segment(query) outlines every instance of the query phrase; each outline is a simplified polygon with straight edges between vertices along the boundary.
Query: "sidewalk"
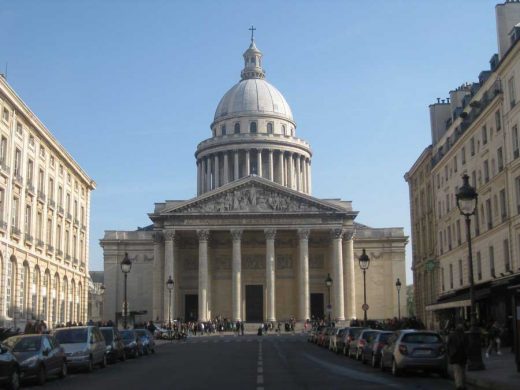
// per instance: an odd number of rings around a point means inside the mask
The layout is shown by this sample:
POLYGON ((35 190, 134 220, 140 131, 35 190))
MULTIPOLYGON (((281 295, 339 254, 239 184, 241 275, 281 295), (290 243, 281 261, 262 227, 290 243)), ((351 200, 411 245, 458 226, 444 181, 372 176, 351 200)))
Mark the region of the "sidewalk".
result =
POLYGON ((520 374, 516 369, 515 357, 508 347, 507 349, 502 350, 503 355, 499 356, 494 353, 488 358, 485 357, 485 350, 482 351, 483 359, 486 369, 481 371, 466 371, 466 380, 467 384, 483 389, 504 390, 516 390, 520 389, 520 374))

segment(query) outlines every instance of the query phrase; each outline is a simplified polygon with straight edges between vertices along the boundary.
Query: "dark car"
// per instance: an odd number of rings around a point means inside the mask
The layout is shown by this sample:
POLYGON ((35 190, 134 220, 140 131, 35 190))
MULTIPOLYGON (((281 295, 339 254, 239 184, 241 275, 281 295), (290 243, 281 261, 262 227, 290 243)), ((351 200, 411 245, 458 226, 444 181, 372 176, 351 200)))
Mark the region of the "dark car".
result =
POLYGON ((155 343, 154 338, 152 333, 146 329, 135 329, 136 334, 138 335, 142 343, 143 347, 143 351, 144 355, 146 355, 150 353, 154 354, 155 352, 155 343))
POLYGON ((364 329, 359 333, 358 337, 351 341, 349 345, 348 356, 356 359, 357 360, 361 360, 361 354, 362 350, 370 340, 378 331, 371 329, 364 329))
POLYGON ((137 358, 143 354, 143 346, 141 340, 138 336, 134 330, 123 330, 120 332, 125 349, 125 353, 127 357, 137 358))
POLYGON ((19 389, 20 383, 20 369, 19 364, 14 354, 10 352, 8 348, 2 344, 0 344, 0 386, 4 387, 10 390, 15 390, 19 389))
POLYGON ((104 337, 106 346, 106 354, 108 362, 114 363, 118 361, 126 361, 125 347, 120 334, 116 328, 112 327, 101 327, 100 330, 104 337))
POLYGON ((36 381, 39 385, 43 385, 49 375, 57 375, 63 379, 67 374, 67 368, 66 359, 64 351, 54 337, 50 335, 20 335, 11 337, 4 341, 4 345, 16 356, 20 366, 21 375, 24 381, 32 379, 36 381))
POLYGON ((364 328, 360 327, 349 327, 344 333, 343 337, 339 342, 338 348, 342 348, 341 349, 344 355, 347 355, 349 350, 350 344, 352 341, 356 339, 359 334, 364 328))
POLYGON ((362 350, 362 354, 361 359, 362 363, 370 362, 372 367, 378 367, 382 348, 386 345, 388 338, 395 332, 389 331, 379 331, 372 337, 362 350))

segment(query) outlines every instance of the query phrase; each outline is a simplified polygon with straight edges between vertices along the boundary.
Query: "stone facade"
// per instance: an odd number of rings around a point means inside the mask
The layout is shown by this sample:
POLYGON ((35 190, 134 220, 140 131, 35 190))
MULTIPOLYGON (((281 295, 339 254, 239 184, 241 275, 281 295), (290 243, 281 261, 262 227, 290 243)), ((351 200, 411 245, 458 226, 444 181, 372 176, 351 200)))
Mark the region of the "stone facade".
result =
POLYGON ((44 319, 49 327, 69 321, 85 322, 87 313, 88 257, 90 192, 96 187, 94 183, 0 75, 0 304, 0 326, 24 326, 26 319, 44 319))
MULTIPOLYGON (((362 279, 357 261, 363 247, 372 259, 368 275, 369 318, 380 319, 397 315, 396 278, 405 281, 405 247, 407 240, 402 228, 375 229, 353 222, 359 212, 353 210, 351 202, 337 199, 319 199, 311 196, 310 145, 294 135, 296 127, 290 108, 281 94, 264 80, 260 53, 253 41, 244 55, 245 65, 240 82, 225 94, 218 106, 211 128, 212 137, 197 146, 197 197, 186 201, 168 201, 156 204, 149 216, 154 225, 135 231, 106 231, 101 243, 104 251, 105 277, 104 318, 114 320, 121 311, 123 299, 123 275, 120 269, 121 260, 127 252, 133 264, 129 277, 128 300, 131 312, 141 313, 135 320, 166 320, 170 311, 174 318, 206 320, 219 316, 252 322, 286 320, 292 317, 301 320, 324 315, 329 300, 332 308, 332 318, 342 321, 360 316, 363 293, 362 279), (166 281, 170 275, 174 279, 173 300, 170 308, 166 281), (333 282, 330 294, 324 282, 329 273, 333 282)), ((402 299, 401 308, 403 313, 407 303, 402 299)))

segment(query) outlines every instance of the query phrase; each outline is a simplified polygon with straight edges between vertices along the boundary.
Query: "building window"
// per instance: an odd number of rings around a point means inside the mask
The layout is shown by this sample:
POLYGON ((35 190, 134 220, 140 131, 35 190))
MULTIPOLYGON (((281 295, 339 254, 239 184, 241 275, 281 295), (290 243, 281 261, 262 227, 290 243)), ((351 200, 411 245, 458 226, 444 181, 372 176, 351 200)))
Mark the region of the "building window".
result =
POLYGON ((459 286, 462 286, 463 284, 464 279, 463 276, 463 269, 462 260, 460 259, 458 260, 459 276, 459 286))
POLYGON ((226 126, 225 124, 221 126, 221 135, 226 135, 226 126))
POLYGON ((59 175, 62 176, 63 176, 64 170, 64 168, 62 164, 60 164, 59 167, 59 175))
POLYGON ((509 243, 508 239, 506 239, 503 241, 504 261, 505 271, 507 272, 511 271, 511 266, 509 252, 509 243))
POLYGON ((507 211, 506 196, 505 189, 501 189, 499 193, 500 205, 501 219, 503 223, 506 220, 507 216, 507 211))
POLYGON ((64 251, 66 255, 70 255, 70 250, 69 241, 70 243, 69 231, 67 230, 66 229, 65 234, 64 251))
POLYGON ((29 159, 28 161, 27 168, 27 184, 31 186, 33 185, 33 177, 34 165, 33 161, 29 159))
POLYGON ((257 133, 257 123, 255 122, 251 122, 250 125, 250 133, 257 133))
POLYGON ((491 199, 486 199, 485 204, 486 209, 486 213, 487 225, 488 229, 492 229, 493 226, 492 215, 491 199))
POLYGON ((484 181, 486 183, 490 182, 489 181, 490 176, 489 175, 489 164, 488 160, 485 160, 483 163, 484 181))
POLYGON ((55 160, 54 156, 51 156, 50 159, 50 166, 53 167, 55 166, 55 160))
POLYGON ((69 193, 67 193, 66 196, 66 200, 65 209, 67 213, 70 213, 71 211, 71 197, 69 193))
POLYGON ((6 297, 5 301, 7 305, 7 315, 10 317, 14 317, 14 311, 16 303, 16 298, 15 300, 16 292, 16 273, 15 269, 16 265, 12 259, 7 262, 7 269, 6 292, 6 297))
POLYGON ((32 149, 34 149, 35 143, 34 136, 30 135, 29 138, 29 147, 32 149))
POLYGON ((5 190, 2 188, 0 188, 0 224, 6 223, 5 222, 4 218, 5 202, 5 190))
POLYGON ((453 162, 454 169, 454 172, 457 172, 458 170, 458 164, 457 157, 455 154, 453 162))
POLYGON ((516 95, 515 80, 513 75, 508 81, 509 98, 510 102, 510 108, 513 108, 516 104, 516 95))
POLYGON ((6 123, 7 121, 8 123, 9 119, 10 114, 8 109, 4 107, 2 114, 2 118, 6 123))
POLYGON ((447 230, 448 240, 448 250, 451 250, 452 248, 452 237, 451 226, 448 226, 447 230))
POLYGON ((475 154, 475 141, 473 137, 470 140, 470 150, 471 156, 474 156, 475 154))
POLYGON ((52 224, 52 220, 50 217, 47 221, 47 228, 46 232, 47 234, 46 241, 47 239, 47 244, 52 246, 53 242, 53 238, 52 231, 53 233, 52 224))
POLYGON ((48 189, 49 200, 54 200, 54 182, 53 178, 49 178, 48 189))
POLYGON ((3 136, 2 135, 0 142, 0 164, 4 166, 6 165, 7 159, 7 138, 3 136))
POLYGON ((38 190, 40 194, 44 194, 44 172, 41 168, 39 171, 38 180, 38 190))
POLYGON ((23 127, 21 123, 19 122, 17 122, 16 125, 16 134, 21 137, 23 136, 23 127))
POLYGON ((63 190, 61 186, 59 186, 58 189, 58 200, 57 198, 58 205, 59 207, 63 207, 63 190))
POLYGON ((11 223, 14 228, 19 228, 19 198, 15 197, 14 196, 12 204, 11 217, 11 223))
POLYGON ((235 123, 234 128, 234 132, 235 134, 239 134, 240 132, 240 123, 236 122, 238 123, 235 123))
POLYGON ((454 287, 453 269, 453 264, 449 264, 449 277, 450 285, 450 289, 453 289, 454 287))
POLYGON ((495 270, 494 251, 494 248, 495 247, 491 246, 489 248, 489 261, 490 271, 491 277, 495 278, 496 277, 495 270))
POLYGON ((18 148, 17 150, 16 148, 15 153, 14 170, 14 174, 16 177, 20 177, 21 175, 21 152, 18 148))
POLYGON ((500 110, 497 110, 495 113, 495 124, 497 132, 501 130, 501 119, 500 110))
POLYGON ((445 289, 445 270, 443 266, 441 269, 442 279, 441 277, 442 286, 442 290, 444 293, 445 289))
POLYGON ((25 214, 24 226, 24 230, 25 234, 30 235, 31 233, 31 220, 32 208, 30 205, 26 205, 25 214))
POLYGON ((479 250, 476 254, 477 260, 477 278, 478 280, 482 280, 482 268, 481 253, 479 250))
POLYGON ((57 224, 56 229, 56 247, 59 251, 60 250, 62 249, 61 232, 61 225, 59 224, 57 224))
POLYGON ((519 144, 518 133, 518 129, 517 125, 514 125, 512 128, 512 138, 513 154, 515 159, 519 157, 520 153, 519 152, 519 144))
POLYGON ((487 134, 487 127, 484 125, 482 128, 482 141, 483 145, 487 144, 488 139, 487 134))
POLYGON ((461 231, 460 220, 457 220, 456 222, 456 226, 457 244, 460 245, 461 245, 461 231))
POLYGON ((269 134, 273 134, 273 125, 270 121, 268 124, 267 122, 267 133, 269 134))
POLYGON ((504 168, 503 155, 502 147, 499 147, 497 150, 497 156, 498 170, 500 173, 503 169, 504 168))

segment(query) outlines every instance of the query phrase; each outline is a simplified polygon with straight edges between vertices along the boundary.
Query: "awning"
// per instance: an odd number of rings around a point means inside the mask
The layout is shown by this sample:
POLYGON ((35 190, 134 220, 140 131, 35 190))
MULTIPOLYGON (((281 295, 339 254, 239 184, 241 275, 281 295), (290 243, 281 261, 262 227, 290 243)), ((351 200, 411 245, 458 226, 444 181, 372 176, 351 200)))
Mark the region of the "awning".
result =
POLYGON ((467 299, 461 299, 463 300, 452 301, 434 304, 428 305, 424 308, 428 311, 433 311, 445 309, 464 307, 468 307, 471 306, 471 300, 467 299))

